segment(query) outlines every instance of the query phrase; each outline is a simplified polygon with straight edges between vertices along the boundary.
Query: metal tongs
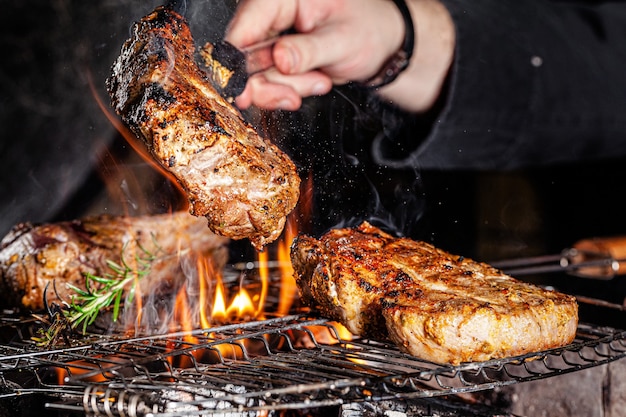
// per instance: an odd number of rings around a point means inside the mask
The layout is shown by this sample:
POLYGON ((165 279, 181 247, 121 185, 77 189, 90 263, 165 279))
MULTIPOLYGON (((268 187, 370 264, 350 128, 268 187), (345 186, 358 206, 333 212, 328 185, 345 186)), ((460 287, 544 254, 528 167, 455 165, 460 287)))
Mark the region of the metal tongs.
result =
POLYGON ((219 86, 221 94, 226 97, 236 97, 242 93, 250 76, 268 69, 274 66, 273 52, 274 44, 278 41, 279 37, 275 37, 251 46, 241 50, 224 40, 215 43, 213 46, 212 57, 223 66, 233 73, 223 86, 219 86))
MULTIPOLYGON (((211 46, 209 53, 211 57, 211 61, 215 61, 230 74, 226 76, 218 77, 216 87, 222 96, 226 98, 233 98, 241 94, 244 90, 249 77, 255 74, 274 67, 273 50, 274 46, 281 36, 294 32, 291 30, 285 30, 277 36, 247 47, 243 49, 239 49, 223 39, 214 42, 211 46)), ((188 0, 167 0, 164 6, 182 16, 187 15, 188 4, 188 0)))
POLYGON ((511 276, 515 276, 563 272, 580 277, 601 280, 609 280, 621 275, 626 275, 626 237, 607 237, 586 239, 579 241, 570 248, 565 249, 559 254, 537 256, 490 262, 490 264, 511 276))

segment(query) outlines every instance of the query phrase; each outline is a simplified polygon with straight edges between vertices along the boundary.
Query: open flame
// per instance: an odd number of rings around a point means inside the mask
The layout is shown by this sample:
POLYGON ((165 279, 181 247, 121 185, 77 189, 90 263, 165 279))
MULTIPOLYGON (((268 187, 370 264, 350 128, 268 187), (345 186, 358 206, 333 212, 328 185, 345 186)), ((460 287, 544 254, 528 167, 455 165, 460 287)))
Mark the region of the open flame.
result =
MULTIPOLYGON (((254 285, 248 285, 244 276, 240 281, 240 285, 234 290, 226 285, 222 272, 215 267, 210 258, 199 257, 195 267, 197 276, 178 289, 173 306, 173 311, 160 314, 159 321, 168 321, 167 330, 197 328, 208 329, 214 325, 245 320, 263 320, 268 313, 267 299, 272 279, 276 274, 276 264, 280 275, 280 292, 278 304, 273 303, 271 313, 276 316, 288 315, 298 294, 290 260, 290 248, 293 240, 299 232, 297 218, 300 224, 309 224, 312 200, 312 176, 310 175, 302 184, 299 208, 287 218, 284 233, 277 243, 271 245, 262 252, 257 252, 256 271, 260 280, 254 285), (274 255, 274 259, 269 259, 270 255, 274 255)), ((89 80, 93 95, 105 116, 141 158, 176 187, 181 195, 185 194, 173 176, 153 159, 143 144, 120 120, 111 110, 97 93, 91 78, 89 80)), ((147 315, 144 309, 154 309, 152 305, 141 305, 147 303, 140 293, 133 299, 132 314, 134 318, 133 323, 127 323, 129 331, 155 323, 152 315, 147 315)), ((112 159, 108 165, 120 171, 116 177, 133 177, 133 173, 125 171, 112 159)), ((119 194, 114 189, 120 181, 107 182, 112 195, 119 194)))
POLYGON ((290 314, 294 301, 298 299, 293 269, 290 260, 290 246, 298 231, 295 219, 292 217, 288 219, 284 234, 275 244, 256 254, 256 262, 250 262, 243 267, 237 266, 224 269, 216 265, 213 257, 196 254, 190 257, 188 251, 181 251, 180 260, 184 274, 184 279, 177 282, 173 288, 174 292, 165 300, 151 294, 136 294, 132 301, 127 300, 125 308, 127 311, 125 323, 127 332, 132 333, 190 332, 200 329, 210 329, 215 326, 253 320, 264 320, 267 316, 278 317, 290 314))
MULTIPOLYGON (((194 272, 195 277, 188 277, 187 282, 178 289, 170 311, 160 315, 159 321, 167 323, 166 328, 161 328, 156 331, 189 331, 197 329, 210 329, 214 326, 252 320, 263 320, 269 316, 280 317, 290 314, 298 297, 293 268, 290 259, 290 248, 294 238, 300 233, 299 226, 310 224, 313 184, 312 175, 302 182, 301 197, 297 210, 288 217, 283 234, 277 242, 269 246, 262 252, 257 252, 253 273, 242 272, 237 285, 233 285, 233 279, 224 279, 223 272, 213 264, 211 257, 199 257, 195 262, 194 272), (278 300, 268 301, 268 294, 279 291, 278 300)), ((126 140, 147 163, 178 187, 178 182, 166 171, 156 163, 140 142, 95 95, 103 111, 126 140)), ((312 329, 313 333, 324 341, 332 342, 338 337, 343 340, 351 340, 352 336, 342 325, 336 324, 338 334, 324 334, 329 332, 322 329, 312 329)), ((135 322, 127 324, 134 327, 143 320, 145 308, 155 308, 139 294, 133 301, 135 322)), ((120 173, 126 177, 129 173, 120 173)))
MULTIPOLYGON (((172 368, 185 369, 192 368, 199 363, 218 363, 225 359, 238 360, 245 359, 248 353, 263 351, 263 346, 255 346, 260 340, 242 339, 239 344, 219 342, 225 336, 216 330, 219 326, 288 315, 296 311, 305 311, 300 305, 293 305, 299 300, 293 267, 290 260, 290 250, 293 240, 299 234, 297 218, 301 221, 304 217, 295 212, 288 217, 284 233, 276 243, 268 246, 263 252, 257 252, 255 261, 241 269, 238 279, 224 275, 238 270, 222 269, 214 264, 213 258, 201 256, 193 258, 193 262, 184 267, 186 278, 166 305, 167 311, 154 316, 155 300, 151 300, 149 294, 137 294, 133 302, 126 306, 135 318, 145 317, 145 323, 165 323, 164 327, 152 330, 158 333, 165 332, 171 335, 166 339, 162 358, 166 360, 172 368)), ((353 335, 340 323, 332 323, 332 328, 323 325, 307 326, 306 330, 288 330, 296 348, 316 348, 319 343, 331 345, 341 342, 348 348, 353 335)), ((86 372, 79 362, 72 362, 63 368, 59 368, 56 376, 59 386, 70 376, 81 376, 86 372)), ((138 320, 127 320, 128 332, 137 332, 138 320)), ((269 334, 263 336, 267 343, 283 343, 283 339, 273 340, 269 334)), ((182 258, 190 252, 181 250, 181 263, 186 261, 182 258)), ((97 374, 92 381, 100 382, 97 374)))
POLYGON ((301 203, 296 211, 287 217, 283 234, 275 243, 270 245, 262 252, 256 252, 256 261, 248 272, 255 271, 249 275, 244 270, 240 275, 238 285, 227 286, 221 271, 214 266, 211 259, 202 257, 197 262, 197 296, 189 298, 188 291, 182 288, 178 296, 181 300, 176 302, 174 326, 179 326, 180 329, 195 323, 203 329, 208 329, 217 324, 224 324, 247 320, 263 320, 269 315, 281 317, 290 313, 298 296, 294 273, 290 258, 290 249, 294 239, 300 233, 299 224, 308 224, 311 210, 311 200, 312 180, 310 176, 303 184, 301 203), (268 302, 268 293, 278 285, 278 302, 268 302), (198 306, 195 310, 192 305, 198 306))
POLYGON ((297 235, 297 230, 295 222, 288 220, 285 230, 285 239, 279 240, 278 245, 277 258, 279 267, 281 272, 279 304, 277 308, 277 314, 283 316, 288 314, 294 300, 297 295, 297 289, 295 280, 293 267, 290 260, 290 250, 291 244, 297 235))
MULTIPOLYGON (((195 277, 181 286, 176 295, 172 314, 167 320, 169 324, 167 330, 173 332, 190 332, 199 329, 209 330, 215 326, 253 320, 263 320, 269 317, 283 317, 293 312, 295 302, 299 299, 294 270, 290 258, 290 250, 292 243, 300 231, 298 226, 303 222, 307 225, 311 199, 307 198, 307 190, 312 190, 310 177, 304 188, 304 203, 299 206, 299 210, 288 216, 283 234, 276 243, 269 245, 263 252, 256 252, 256 260, 242 269, 236 282, 231 278, 225 279, 222 271, 214 265, 211 257, 198 257, 194 269, 195 277), (273 296, 271 300, 267 299, 271 292, 273 296)), ((325 328, 311 328, 312 333, 323 343, 336 343, 338 339, 345 341, 352 340, 352 335, 345 327, 338 323, 333 323, 337 333, 332 334, 325 328)), ((196 342, 194 338, 190 336, 188 342, 196 342)), ((299 311, 304 311, 303 307, 298 306, 299 311)), ((137 304, 135 308, 142 307, 137 304)))
POLYGON ((278 316, 283 316, 288 314, 297 296, 293 269, 289 257, 290 246, 297 233, 297 227, 295 221, 290 217, 285 228, 285 232, 274 248, 268 248, 262 252, 257 252, 256 269, 258 276, 258 282, 246 282, 246 276, 242 274, 239 281, 239 285, 230 290, 226 287, 222 273, 211 267, 211 262, 203 258, 202 263, 207 266, 197 269, 201 275, 199 283, 214 283, 214 290, 211 292, 211 285, 205 284, 200 289, 199 305, 200 325, 204 328, 209 328, 212 324, 246 320, 264 320, 268 311, 267 298, 272 279, 272 274, 276 268, 280 276, 280 292, 278 304, 272 314, 278 316), (270 252, 275 252, 276 261, 270 261, 270 252))

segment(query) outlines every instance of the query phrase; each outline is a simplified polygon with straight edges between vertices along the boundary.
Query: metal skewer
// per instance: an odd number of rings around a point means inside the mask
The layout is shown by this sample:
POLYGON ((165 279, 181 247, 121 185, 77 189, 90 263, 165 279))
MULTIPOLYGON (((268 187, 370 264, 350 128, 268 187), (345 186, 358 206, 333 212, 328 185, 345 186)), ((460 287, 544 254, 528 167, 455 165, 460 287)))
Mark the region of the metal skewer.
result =
POLYGON ((491 262, 489 264, 501 270, 509 275, 516 276, 550 273, 566 273, 585 278, 604 280, 609 280, 620 274, 620 269, 626 265, 626 259, 616 259, 609 254, 592 251, 586 251, 573 248, 569 248, 564 250, 561 254, 553 255, 546 255, 497 261, 491 262))

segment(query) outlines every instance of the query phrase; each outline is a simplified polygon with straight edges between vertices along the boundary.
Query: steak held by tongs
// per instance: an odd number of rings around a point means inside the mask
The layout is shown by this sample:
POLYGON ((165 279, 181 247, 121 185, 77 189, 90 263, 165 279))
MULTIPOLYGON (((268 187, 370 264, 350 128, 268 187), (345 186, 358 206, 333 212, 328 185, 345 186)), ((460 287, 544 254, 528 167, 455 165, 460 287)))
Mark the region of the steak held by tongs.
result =
POLYGON ((340 321, 354 334, 376 338, 390 338, 403 350, 418 357, 435 362, 455 364, 468 361, 478 361, 524 354, 566 345, 575 338, 578 320, 578 307, 574 297, 519 281, 486 264, 448 253, 428 243, 404 238, 395 238, 366 222, 357 227, 331 230, 319 239, 300 235, 292 245, 292 261, 303 301, 328 317, 340 321))
POLYGON ((142 138, 151 154, 161 165, 175 176, 186 192, 191 205, 191 214, 208 218, 208 227, 215 233, 237 239, 248 238, 258 250, 277 238, 283 230, 287 214, 292 211, 298 201, 300 180, 293 162, 273 143, 261 137, 242 117, 239 111, 218 93, 207 74, 196 60, 196 51, 192 35, 185 19, 178 13, 167 7, 159 7, 134 25, 132 35, 123 45, 121 54, 114 64, 107 85, 114 109, 135 134, 142 138))
POLYGON ((153 257, 148 274, 139 280, 141 294, 170 294, 186 279, 182 264, 200 256, 211 259, 216 268, 221 269, 227 261, 229 239, 212 233, 206 226, 205 221, 183 211, 170 214, 152 215, 135 217, 103 215, 70 221, 37 225, 23 223, 15 226, 0 242, 0 304, 4 307, 17 307, 28 310, 41 310, 44 306, 44 291, 48 303, 70 302, 75 293, 67 284, 85 290, 86 274, 102 277, 112 273, 109 263, 134 265, 137 260, 149 256, 153 257))

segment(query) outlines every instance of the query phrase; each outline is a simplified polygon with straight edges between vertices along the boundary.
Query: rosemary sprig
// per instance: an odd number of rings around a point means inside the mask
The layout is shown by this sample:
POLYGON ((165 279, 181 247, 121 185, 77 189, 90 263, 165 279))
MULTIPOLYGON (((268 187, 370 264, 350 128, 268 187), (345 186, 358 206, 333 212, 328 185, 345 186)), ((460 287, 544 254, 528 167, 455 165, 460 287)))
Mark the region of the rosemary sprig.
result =
MULTIPOLYGON (((120 259, 120 263, 110 260, 105 261, 110 272, 100 276, 89 273, 85 274, 85 290, 71 284, 67 284, 74 293, 71 298, 70 302, 63 302, 63 307, 54 304, 47 308, 49 317, 35 316, 43 325, 36 336, 31 339, 39 346, 49 346, 53 344, 62 336, 69 345, 68 335, 74 329, 82 325, 82 333, 85 334, 88 326, 94 323, 101 311, 113 306, 112 320, 117 322, 123 305, 123 298, 126 293, 126 301, 132 302, 136 292, 136 286, 140 279, 147 275, 150 271, 153 263, 157 258, 154 254, 138 244, 138 251, 134 255, 134 261, 132 265, 126 261, 125 256, 128 247, 124 245, 120 259)), ((161 248, 154 242, 158 252, 161 248)))
POLYGON ((37 329, 36 334, 30 338, 35 342, 37 346, 44 346, 48 347, 61 337, 65 340, 66 344, 70 344, 67 336, 72 330, 69 322, 65 317, 61 309, 58 305, 53 305, 53 308, 48 312, 48 316, 44 316, 36 314, 33 315, 44 327, 37 329))
POLYGON ((139 245, 137 247, 142 251, 134 256, 134 264, 130 265, 125 259, 126 245, 123 250, 120 263, 109 260, 105 261, 111 272, 100 276, 88 273, 85 276, 85 290, 71 284, 67 286, 77 294, 72 296, 68 308, 64 310, 65 318, 69 321, 71 328, 76 328, 82 325, 82 332, 86 334, 86 328, 94 323, 99 314, 104 309, 113 306, 112 321, 117 321, 122 306, 123 296, 126 292, 126 300, 133 301, 138 281, 149 273, 156 256, 139 245))

